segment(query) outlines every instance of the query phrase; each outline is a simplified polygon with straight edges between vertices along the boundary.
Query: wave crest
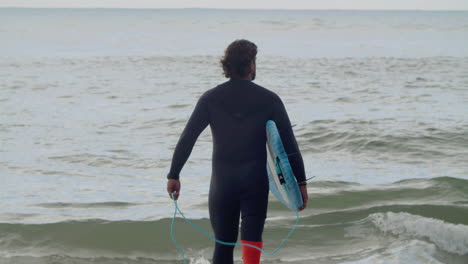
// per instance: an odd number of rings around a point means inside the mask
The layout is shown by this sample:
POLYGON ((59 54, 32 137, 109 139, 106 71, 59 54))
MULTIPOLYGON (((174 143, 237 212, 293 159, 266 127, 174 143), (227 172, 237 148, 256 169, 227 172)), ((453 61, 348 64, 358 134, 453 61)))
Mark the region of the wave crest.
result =
POLYGON ((460 224, 455 224, 447 223, 441 220, 431 218, 427 218, 402 212, 398 213, 390 212, 384 213, 377 213, 369 215, 370 221, 379 229, 383 232, 399 236, 427 239, 443 250, 460 255, 468 254, 468 226, 460 224))

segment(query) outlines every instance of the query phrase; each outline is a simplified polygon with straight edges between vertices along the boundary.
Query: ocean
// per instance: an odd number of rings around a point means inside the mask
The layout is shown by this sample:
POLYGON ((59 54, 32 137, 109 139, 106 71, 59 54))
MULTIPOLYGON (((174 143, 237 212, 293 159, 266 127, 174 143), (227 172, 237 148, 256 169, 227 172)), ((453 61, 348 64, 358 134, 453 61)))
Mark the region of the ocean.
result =
MULTIPOLYGON (((169 235, 174 206, 166 191, 166 177, 177 140, 199 96, 205 91, 225 81, 219 61, 227 45, 235 39, 247 38, 259 45, 256 82, 280 95, 286 105, 304 159, 307 177, 316 176, 308 185, 309 207, 300 214, 300 224, 297 231, 276 255, 262 257, 262 263, 274 264, 331 263, 351 264, 398 263, 468 263, 468 11, 231 10, 213 9, 52 9, 0 8, 0 264, 27 263, 152 263, 171 264, 183 263, 169 235)), ((178 204, 187 217, 210 232, 207 204, 212 145, 210 130, 206 129, 199 138, 181 174, 182 189, 178 204)), ((191 264, 210 263, 214 243, 179 218, 175 221, 175 234, 191 264)), ((294 225, 295 215, 271 196, 264 235, 265 250, 274 250, 294 225)), ((237 247, 235 261, 241 264, 241 252, 237 247)))

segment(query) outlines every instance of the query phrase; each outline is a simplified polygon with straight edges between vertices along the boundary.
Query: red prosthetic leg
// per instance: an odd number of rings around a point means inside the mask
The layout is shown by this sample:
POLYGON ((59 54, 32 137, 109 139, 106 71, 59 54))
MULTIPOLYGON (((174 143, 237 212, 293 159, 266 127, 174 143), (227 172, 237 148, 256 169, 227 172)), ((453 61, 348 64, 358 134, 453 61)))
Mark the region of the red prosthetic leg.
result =
MULTIPOLYGON (((255 248, 243 245, 242 246, 242 258, 244 262, 244 264, 258 264, 260 263, 261 251, 255 248)), ((242 245, 243 244, 247 244, 255 246, 259 248, 263 249, 263 242, 261 241, 251 241, 241 240, 242 245)))

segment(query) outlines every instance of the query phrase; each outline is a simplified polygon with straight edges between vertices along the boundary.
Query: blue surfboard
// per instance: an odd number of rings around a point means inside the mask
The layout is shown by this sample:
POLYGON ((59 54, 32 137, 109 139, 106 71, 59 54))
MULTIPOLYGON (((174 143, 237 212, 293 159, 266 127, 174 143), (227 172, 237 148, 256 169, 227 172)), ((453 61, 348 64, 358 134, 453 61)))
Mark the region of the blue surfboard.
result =
POLYGON ((266 166, 269 179, 269 184, 270 190, 278 200, 293 211, 297 211, 303 204, 302 196, 296 179, 293 172, 286 152, 283 145, 279 132, 275 123, 272 119, 266 122, 266 129, 267 141, 266 145, 267 151, 267 164, 266 166))

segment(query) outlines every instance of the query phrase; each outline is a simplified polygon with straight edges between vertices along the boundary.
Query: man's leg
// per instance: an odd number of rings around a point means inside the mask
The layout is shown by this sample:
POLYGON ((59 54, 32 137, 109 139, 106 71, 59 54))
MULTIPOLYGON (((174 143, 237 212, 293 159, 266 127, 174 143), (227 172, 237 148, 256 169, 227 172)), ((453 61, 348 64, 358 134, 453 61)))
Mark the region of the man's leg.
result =
MULTIPOLYGON (((209 211, 211 224, 216 238, 222 241, 235 243, 238 237, 239 225, 240 207, 238 198, 233 196, 225 195, 219 192, 210 192, 209 205, 209 211)), ((233 264, 233 254, 234 246, 228 246, 217 243, 216 242, 213 257, 213 264, 233 264)))
MULTIPOLYGON (((253 245, 259 248, 263 248, 262 236, 266 215, 268 203, 268 191, 251 192, 241 196, 241 242, 244 244, 248 244, 253 245)), ((244 264, 256 264, 260 263, 261 252, 257 249, 247 246, 242 246, 244 264)))

